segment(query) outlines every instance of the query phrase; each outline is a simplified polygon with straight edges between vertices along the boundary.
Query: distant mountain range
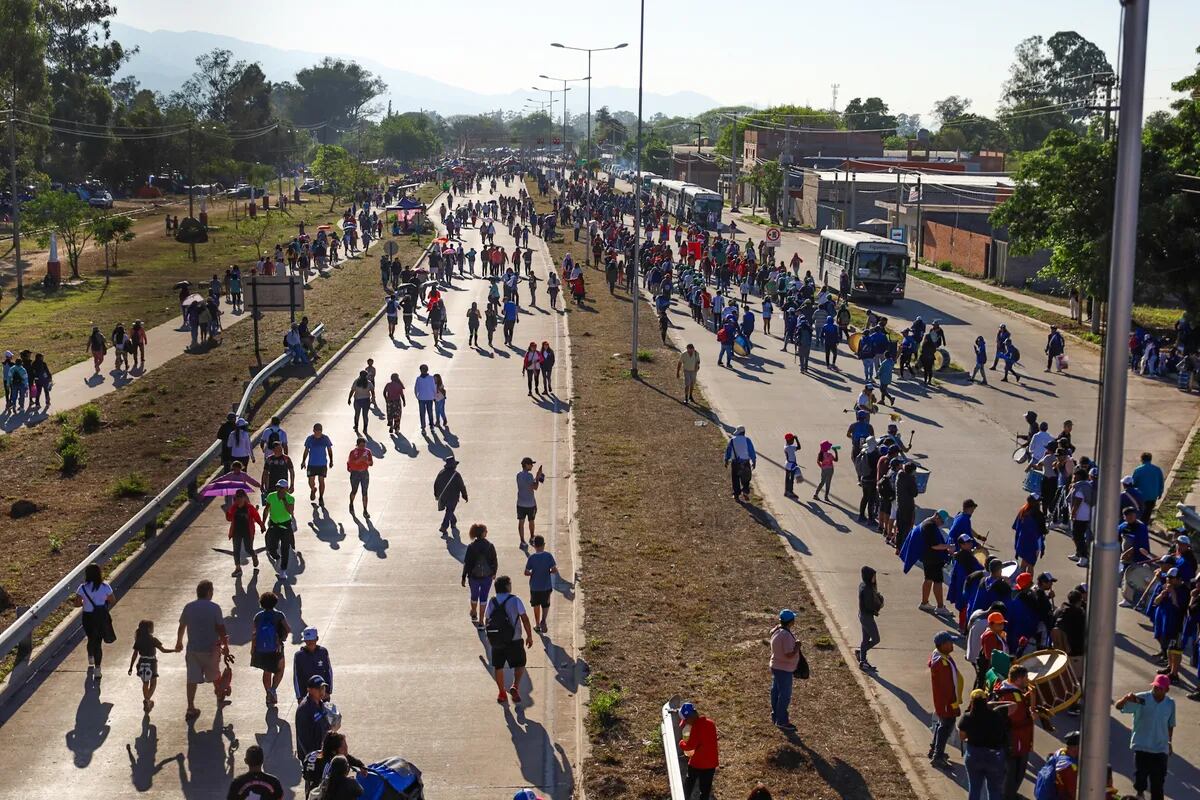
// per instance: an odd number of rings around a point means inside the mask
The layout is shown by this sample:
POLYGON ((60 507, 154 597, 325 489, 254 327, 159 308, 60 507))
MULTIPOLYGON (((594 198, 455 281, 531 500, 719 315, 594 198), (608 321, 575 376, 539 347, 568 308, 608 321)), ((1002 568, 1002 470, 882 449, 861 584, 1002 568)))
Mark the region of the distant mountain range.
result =
MULTIPOLYGON (((222 35, 201 32, 147 31, 113 22, 112 33, 126 48, 140 48, 118 76, 134 75, 144 88, 168 93, 178 88, 194 71, 196 57, 215 48, 229 49, 237 59, 259 63, 268 79, 275 81, 292 80, 298 70, 316 63, 327 55, 339 54, 282 49, 222 35)), ((447 84, 424 75, 397 69, 358 56, 340 55, 348 59, 352 58, 384 80, 389 90, 379 99, 385 107, 389 99, 397 112, 432 108, 445 116, 486 112, 498 109, 517 110, 524 105, 529 90, 521 89, 502 94, 486 94, 447 84)), ((691 116, 721 104, 715 100, 695 92, 680 92, 672 94, 643 93, 646 117, 656 114, 691 116)), ((594 85, 592 89, 592 109, 606 105, 613 111, 636 109, 636 88, 604 87, 594 85)))

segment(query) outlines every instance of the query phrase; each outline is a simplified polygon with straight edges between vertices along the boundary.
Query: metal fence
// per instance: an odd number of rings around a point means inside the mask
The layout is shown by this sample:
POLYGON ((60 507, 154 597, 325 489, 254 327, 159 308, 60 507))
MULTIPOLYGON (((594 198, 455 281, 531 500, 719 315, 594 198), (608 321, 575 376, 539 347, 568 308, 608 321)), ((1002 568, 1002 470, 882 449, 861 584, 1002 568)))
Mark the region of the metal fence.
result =
POLYGON ((683 762, 678 745, 679 741, 679 709, 682 702, 680 696, 674 696, 661 707, 661 735, 671 800, 685 800, 683 785, 683 762))
MULTIPOLYGON (((33 635, 38 626, 51 617, 70 596, 75 586, 81 582, 86 567, 93 562, 104 562, 112 558, 139 532, 145 531, 148 539, 157 533, 157 518, 181 492, 187 492, 189 499, 196 499, 198 482, 204 475, 221 450, 221 442, 215 441, 166 487, 89 555, 86 559, 78 564, 38 600, 20 614, 14 622, 0 634, 0 659, 17 650, 19 660, 31 651, 33 635)), ((251 380, 246 388, 236 409, 237 416, 244 416, 250 405, 252 396, 271 376, 290 362, 291 356, 286 352, 263 367, 251 380)), ((323 322, 312 330, 314 337, 320 337, 324 330, 323 322)))

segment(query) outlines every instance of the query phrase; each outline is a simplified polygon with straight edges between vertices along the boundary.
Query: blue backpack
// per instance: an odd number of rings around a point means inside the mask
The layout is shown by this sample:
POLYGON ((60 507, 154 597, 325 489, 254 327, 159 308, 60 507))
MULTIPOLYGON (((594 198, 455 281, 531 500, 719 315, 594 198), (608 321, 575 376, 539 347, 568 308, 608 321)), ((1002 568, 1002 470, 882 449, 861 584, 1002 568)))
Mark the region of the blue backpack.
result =
POLYGON ((1057 772, 1062 764, 1068 767, 1074 761, 1062 751, 1051 754, 1036 775, 1033 800, 1059 800, 1059 793, 1056 780, 1057 772))
POLYGON ((255 626, 256 630, 255 643, 255 651, 265 653, 274 653, 280 651, 279 634, 280 629, 279 620, 279 612, 272 610, 265 610, 256 615, 255 626))

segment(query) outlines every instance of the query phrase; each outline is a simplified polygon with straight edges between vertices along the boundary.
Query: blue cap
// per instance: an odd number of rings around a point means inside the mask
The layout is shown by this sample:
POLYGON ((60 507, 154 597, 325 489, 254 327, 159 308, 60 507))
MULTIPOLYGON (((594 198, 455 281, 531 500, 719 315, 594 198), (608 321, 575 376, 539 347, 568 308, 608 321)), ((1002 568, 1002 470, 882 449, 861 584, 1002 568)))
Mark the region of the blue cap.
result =
POLYGON ((314 675, 308 679, 307 688, 318 688, 323 687, 327 684, 321 675, 314 675))
POLYGON ((696 715, 697 713, 696 709, 693 703, 689 702, 685 702, 680 706, 679 713, 682 720, 696 715))
POLYGON ((517 791, 513 796, 513 800, 541 800, 533 789, 529 788, 525 788, 517 791))
POLYGON ((937 633, 934 637, 934 644, 936 648, 948 642, 953 642, 954 638, 953 634, 944 630, 937 633))
POLYGON ((794 621, 796 618, 796 613, 790 609, 784 608, 779 613, 779 620, 784 623, 794 621))
POLYGON ((940 509, 936 512, 936 516, 940 519, 940 521, 944 524, 952 518, 949 512, 944 509, 940 509))

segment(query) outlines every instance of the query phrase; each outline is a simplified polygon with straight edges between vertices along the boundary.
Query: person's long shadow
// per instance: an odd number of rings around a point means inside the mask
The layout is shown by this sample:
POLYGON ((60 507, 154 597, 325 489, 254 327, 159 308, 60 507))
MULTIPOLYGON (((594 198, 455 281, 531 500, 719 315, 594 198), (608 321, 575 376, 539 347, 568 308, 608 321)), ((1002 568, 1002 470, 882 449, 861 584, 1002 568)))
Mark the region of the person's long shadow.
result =
POLYGON ((250 580, 244 587, 242 575, 235 578, 234 593, 232 599, 232 606, 225 620, 230 643, 234 645, 246 644, 250 641, 254 617, 260 609, 257 585, 259 575, 258 571, 252 571, 250 580))
POLYGON ((941 423, 931 418, 920 415, 912 411, 909 406, 897 411, 893 406, 890 413, 901 415, 906 419, 918 422, 937 428, 941 428, 944 426, 941 423))
POLYGON ((416 458, 419 452, 415 444, 399 433, 392 433, 391 437, 395 451, 407 455, 411 458, 416 458))
POLYGON ((93 388, 103 383, 105 379, 103 375, 98 373, 94 373, 83 381, 89 388, 93 388))
POLYGON ((141 733, 132 744, 125 744, 131 772, 131 783, 137 792, 143 793, 152 789, 154 777, 168 764, 176 760, 175 756, 156 762, 158 741, 156 726, 150 722, 150 715, 143 715, 141 733))
MULTIPOLYGON (((810 498, 807 502, 801 504, 822 522, 840 533, 846 534, 852 532, 849 526, 836 522, 823 508, 821 502, 810 498)), ((801 548, 794 548, 805 554, 809 554, 807 547, 803 547, 803 542, 801 542, 801 548)), ((790 541, 795 536, 783 530, 782 532, 790 541)))
POLYGON ((340 549, 340 544, 345 538, 345 533, 342 525, 333 520, 327 510, 323 508, 314 509, 313 517, 309 524, 310 529, 314 531, 317 539, 328 544, 332 550, 340 549))
POLYGON ((296 786, 302 782, 301 763, 296 759, 291 727, 284 717, 280 716, 277 706, 272 706, 267 711, 265 716, 266 732, 255 734, 256 743, 264 750, 265 758, 264 769, 278 778, 285 787, 296 786))
POLYGON ((278 599, 277 608, 285 617, 291 630, 292 643, 299 645, 302 641, 301 634, 307 626, 303 616, 303 602, 302 598, 289 583, 280 581, 275 590, 278 599))
POLYGON ((465 555, 467 547, 462 541, 459 529, 455 527, 451 527, 443 538, 446 544, 447 552, 459 562, 462 563, 465 561, 465 555))
POLYGON ((367 440, 367 449, 371 452, 373 457, 377 459, 382 459, 386 458, 387 450, 385 445, 381 442, 375 439, 368 434, 363 434, 367 440))
POLYGON ((579 673, 577 661, 562 647, 556 644, 545 634, 538 634, 547 658, 554 672, 555 680, 569 692, 573 693, 578 690, 579 682, 579 673))
POLYGON ((133 379, 126 370, 114 370, 110 373, 113 380, 113 387, 118 389, 133 382, 133 379))
POLYGON ((358 537, 363 544, 364 549, 375 554, 378 558, 383 559, 387 558, 388 540, 383 538, 378 530, 370 520, 360 520, 351 506, 350 513, 358 528, 358 537))
POLYGON ((505 703, 504 710, 505 719, 525 783, 551 793, 555 796, 570 796, 573 783, 573 775, 569 758, 560 744, 551 742, 543 726, 527 717, 524 706, 518 706, 515 712, 505 703), (544 763, 547 757, 551 758, 551 763, 544 763))
POLYGON ((74 765, 81 769, 88 767, 96 750, 102 746, 111 732, 109 717, 114 704, 100 701, 100 685, 89 676, 85 676, 84 693, 77 708, 74 728, 65 734, 65 743, 68 749, 72 751, 74 765))
POLYGON ((239 746, 232 724, 228 725, 223 724, 223 711, 219 708, 214 715, 211 729, 198 730, 193 723, 188 725, 186 757, 182 752, 175 757, 178 765, 180 787, 184 796, 190 798, 211 798, 226 790, 234 775, 235 765, 235 753, 239 746))
POLYGON ((436 428, 435 432, 432 436, 426 432, 422 434, 426 442, 428 451, 433 456, 437 458, 443 459, 453 454, 453 449, 439 439, 436 434, 436 428))
POLYGON ((845 380, 839 376, 834 381, 834 379, 814 370, 810 367, 809 371, 805 373, 800 373, 808 376, 814 380, 832 389, 843 392, 852 392, 851 388, 845 384, 845 380))
POLYGON ((535 405, 553 413, 569 413, 571 406, 571 402, 559 399, 553 392, 547 395, 539 395, 535 397, 535 405))

